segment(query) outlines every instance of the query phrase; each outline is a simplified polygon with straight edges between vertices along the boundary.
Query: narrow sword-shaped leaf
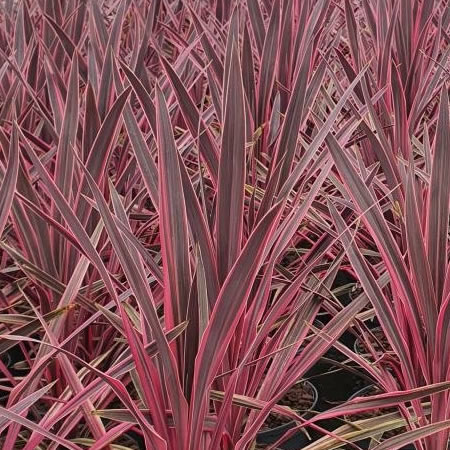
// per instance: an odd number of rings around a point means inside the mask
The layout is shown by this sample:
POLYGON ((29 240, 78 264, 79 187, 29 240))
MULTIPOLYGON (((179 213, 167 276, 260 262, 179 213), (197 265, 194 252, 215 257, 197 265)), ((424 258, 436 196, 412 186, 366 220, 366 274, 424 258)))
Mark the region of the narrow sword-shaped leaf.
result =
POLYGON ((69 58, 73 59, 74 55, 76 55, 79 65, 80 74, 84 81, 87 82, 87 66, 85 61, 78 51, 78 50, 70 38, 65 32, 59 25, 56 21, 46 14, 43 15, 55 32, 69 58))
POLYGON ((351 53, 354 64, 355 70, 359 70, 359 63, 360 59, 359 50, 358 29, 355 16, 352 5, 350 0, 345 0, 345 15, 348 33, 349 34, 348 39, 351 53))
MULTIPOLYGON (((226 38, 225 50, 224 65, 224 74, 222 82, 222 93, 225 94, 229 83, 230 72, 231 56, 233 49, 233 45, 236 45, 238 49, 239 49, 239 10, 236 4, 233 10, 231 18, 229 22, 228 27, 226 38)), ((227 101, 227 96, 222 94, 222 109, 225 110, 225 106, 227 101)))
POLYGON ((57 69, 54 64, 51 63, 52 59, 48 57, 44 58, 45 72, 47 84, 47 88, 51 109, 53 113, 53 117, 54 125, 56 130, 61 130, 62 121, 64 117, 63 110, 63 99, 67 97, 67 91, 65 83, 60 76, 58 77, 57 69), (57 83, 56 79, 60 78, 61 83, 57 83))
POLYGON ((156 113, 154 105, 149 93, 139 79, 128 66, 119 60, 120 65, 132 87, 139 101, 148 121, 154 136, 156 140, 157 129, 156 122, 156 113))
POLYGON ((264 22, 259 2, 254 0, 247 0, 246 2, 253 33, 255 38, 256 45, 260 56, 262 55, 266 32, 265 29, 264 22))
MULTIPOLYGON (((11 406, 9 409, 12 413, 20 414, 27 410, 48 392, 57 382, 57 379, 51 383, 45 386, 44 387, 33 392, 28 396, 11 406)), ((0 418, 0 432, 3 432, 8 425, 8 419, 4 418, 0 418)))
POLYGON ((242 66, 243 82, 244 88, 251 113, 254 118, 256 114, 256 96, 255 69, 255 65, 252 46, 250 35, 248 29, 247 22, 244 25, 244 32, 242 48, 242 66))
POLYGON ((165 317, 167 326, 172 327, 186 320, 191 279, 189 260, 189 246, 187 225, 186 206, 183 200, 183 190, 178 157, 178 152, 173 135, 170 118, 162 91, 157 85, 156 92, 157 126, 157 142, 159 153, 159 177, 161 248, 163 263, 163 271, 165 283, 164 297, 165 305, 165 317))
MULTIPOLYGON (((99 391, 101 387, 108 383, 104 378, 97 378, 87 385, 83 391, 76 395, 70 400, 66 404, 64 408, 54 415, 52 415, 46 423, 46 427, 50 427, 64 417, 71 411, 77 408, 87 399, 92 397, 99 391)), ((131 352, 128 348, 122 355, 122 358, 107 371, 106 374, 114 378, 118 378, 131 370, 136 366, 131 352)), ((166 337, 169 343, 170 342, 177 338, 186 329, 186 323, 185 323, 166 333, 166 337)), ((156 342, 154 341, 146 345, 146 350, 149 356, 153 357, 158 354, 158 350, 156 342)), ((30 441, 31 448, 26 450, 32 450, 34 449, 33 445, 37 445, 35 441, 30 441)), ((53 355, 57 353, 57 349, 52 349, 51 354, 53 355)), ((69 337, 65 342, 70 341, 71 337, 69 337)), ((64 342, 59 345, 63 346, 64 342)))
POLYGON ((16 124, 13 129, 9 150, 8 162, 0 189, 0 237, 1 237, 7 221, 11 208, 14 197, 14 193, 16 188, 19 166, 19 154, 18 131, 16 124))
MULTIPOLYGON (((148 422, 137 407, 127 391, 121 382, 102 372, 74 354, 63 348, 31 338, 25 338, 21 336, 12 335, 8 335, 7 338, 13 340, 25 342, 28 341, 51 347, 59 352, 72 359, 96 375, 109 385, 124 404, 133 414, 145 434, 154 445, 155 450, 165 450, 166 448, 165 444, 160 437, 148 423, 148 422)), ((35 425, 32 430, 49 437, 49 436, 42 433, 43 428, 30 422, 28 423, 35 425)), ((5 410, 0 407, 0 416, 5 415, 5 410)), ((78 450, 82 449, 76 446, 74 447, 67 447, 78 450)), ((6 338, 6 335, 0 335, 0 338, 6 338)), ((49 438, 55 440, 53 436, 49 438)), ((23 426, 29 426, 29 424, 23 426)))
POLYGON ((112 88, 113 84, 113 72, 112 68, 113 62, 113 50, 111 46, 108 46, 106 50, 102 66, 98 96, 98 111, 101 119, 103 122, 110 107, 110 105, 113 97, 114 91, 112 88))
MULTIPOLYGON (((314 362, 333 345, 333 340, 337 339, 347 328, 350 323, 354 318, 356 313, 363 309, 367 302, 366 296, 360 296, 337 314, 331 320, 326 326, 324 330, 328 338, 324 339, 319 336, 311 341, 302 352, 302 357, 297 360, 287 375, 283 390, 286 392, 309 368, 313 366, 314 362)), ((276 403, 276 398, 266 403, 261 415, 247 428, 237 447, 240 448, 251 440, 261 426, 271 409, 276 403)), ((283 395, 278 393, 277 397, 283 395)))
POLYGON ((78 67, 77 58, 74 57, 71 64, 71 70, 69 80, 63 119, 62 126, 60 131, 58 147, 56 156, 55 179, 55 183, 66 198, 70 200, 72 187, 73 171, 74 157, 72 153, 76 143, 76 137, 78 122, 79 85, 78 78, 78 67))
MULTIPOLYGON (((142 177, 148 193, 156 209, 159 210, 158 179, 158 170, 143 136, 135 117, 130 104, 125 104, 123 111, 123 118, 139 167, 141 171, 142 177)), ((116 84, 116 88, 120 94, 124 90, 115 64, 113 64, 114 74, 114 80, 116 84)))
POLYGON ((178 101, 182 114, 191 133, 194 138, 198 137, 200 153, 206 164, 211 175, 213 182, 217 183, 219 167, 217 146, 211 133, 203 121, 195 104, 179 77, 164 57, 160 56, 161 63, 168 77, 178 101))
POLYGON ((310 421, 312 422, 323 419, 347 415, 356 414, 360 412, 380 409, 398 405, 398 404, 426 397, 450 389, 450 382, 443 382, 427 386, 417 388, 406 391, 389 392, 368 397, 358 397, 335 408, 319 414, 310 421))
MULTIPOLYGON (((66 355, 58 355, 58 359, 69 387, 75 393, 82 391, 83 386, 74 366, 70 362, 66 355)), ((104 435, 105 429, 101 420, 92 417, 90 411, 94 408, 90 398, 81 407, 84 419, 87 425, 95 438, 98 439, 104 435)), ((37 309, 21 288, 19 287, 20 292, 31 307, 33 311, 41 323, 46 339, 54 345, 58 345, 58 339, 55 335, 52 330, 43 319, 41 315, 37 309)), ((49 349, 41 345, 36 355, 37 360, 41 359, 49 349)), ((34 391, 39 383, 39 379, 35 377, 28 386, 27 391, 34 391)), ((61 315, 56 322, 52 322, 52 328, 58 330, 58 326, 62 325, 61 315)), ((80 259, 80 267, 86 262, 80 259)), ((73 279, 76 279, 77 273, 75 273, 73 279)), ((68 286, 67 292, 69 292, 71 286, 68 286)), ((63 301, 67 298, 64 294, 63 301)))
MULTIPOLYGON (((108 113, 99 130, 88 156, 86 163, 89 172, 96 182, 100 182, 103 178, 110 156, 111 151, 115 142, 115 138, 118 132, 121 121, 121 115, 131 90, 131 88, 127 88, 119 95, 108 113)), ((77 216, 81 223, 85 223, 90 212, 90 206, 83 200, 79 201, 76 207, 77 216)), ((87 193, 87 182, 83 180, 78 191, 79 200, 82 195, 87 193)))
POLYGON ((131 325, 129 320, 126 315, 123 315, 123 320, 124 328, 127 338, 128 343, 136 365, 136 372, 142 387, 143 397, 148 408, 151 408, 151 415, 157 432, 168 442, 168 429, 166 419, 166 403, 163 396, 164 394, 161 387, 161 381, 157 377, 158 372, 155 369, 153 363, 145 350, 143 343, 139 340, 135 330, 131 325))
POLYGON ((360 210, 363 214, 362 218, 369 228, 386 264, 393 281, 398 288, 400 293, 407 303, 412 313, 409 320, 415 344, 415 349, 422 363, 425 367, 425 356, 420 331, 420 315, 415 294, 402 256, 379 206, 369 190, 357 173, 351 162, 345 153, 339 146, 333 135, 329 134, 327 138, 328 147, 332 155, 336 166, 346 182, 346 189, 360 210))
POLYGON ((431 435, 450 428, 450 420, 445 420, 447 421, 443 421, 423 426, 414 430, 407 431, 397 436, 395 436, 384 441, 380 444, 373 447, 373 450, 396 450, 408 444, 431 435))
POLYGON ((224 69, 219 57, 213 47, 208 37, 208 33, 204 28, 202 23, 193 10, 189 8, 194 25, 196 29, 197 33, 200 37, 201 43, 205 52, 205 53, 220 84, 222 84, 224 75, 224 69))
POLYGON ((96 31, 98 35, 101 46, 103 51, 105 51, 108 39, 108 34, 104 18, 101 11, 100 6, 97 2, 91 2, 90 5, 91 6, 90 11, 93 18, 93 22, 96 28, 96 31))
POLYGON ((203 263, 203 267, 205 274, 209 304, 212 309, 219 291, 219 285, 215 255, 215 248, 208 227, 207 218, 204 217, 203 212, 182 159, 179 155, 179 164, 183 188, 183 192, 186 205, 186 212, 189 225, 195 241, 197 242, 201 253, 201 259, 203 263))
POLYGON ((301 174, 308 163, 320 147, 333 127, 334 123, 346 102, 368 68, 367 65, 357 76, 343 93, 336 105, 329 115, 326 121, 315 136, 313 141, 303 156, 301 163, 297 165, 280 188, 279 197, 280 199, 288 195, 295 185, 301 174))
POLYGON ((220 158, 217 209, 217 255, 219 280, 222 284, 229 271, 236 260, 240 250, 242 241, 243 217, 245 188, 245 146, 246 136, 244 114, 245 114, 244 95, 242 77, 238 54, 237 43, 232 43, 233 47, 230 57, 230 69, 228 86, 224 86, 226 102, 224 112, 224 122, 222 134, 222 146, 220 158))
POLYGON ((434 147, 434 155, 429 195, 428 196, 428 212, 426 234, 427 249, 429 257, 430 268, 434 283, 435 292, 439 303, 441 303, 447 263, 449 219, 450 207, 449 201, 450 195, 450 133, 449 104, 447 88, 444 84, 441 93, 439 114, 434 147))
POLYGON ((293 87, 293 93, 288 104, 280 135, 277 145, 275 162, 283 161, 278 184, 279 188, 284 183, 287 178, 291 168, 297 146, 298 133, 303 119, 304 104, 309 73, 310 65, 310 60, 312 53, 312 43, 310 43, 303 53, 302 58, 293 87))
MULTIPOLYGON (((78 58, 74 55, 72 62, 62 124, 59 139, 56 157, 55 172, 55 182, 63 195, 71 204, 72 200, 72 189, 74 166, 74 157, 73 153, 76 146, 76 137, 78 125, 79 104, 78 58)), ((61 273, 65 273, 64 266, 66 263, 64 248, 65 244, 61 236, 57 234, 52 229, 54 250, 54 256, 61 273)), ((56 210, 56 220, 60 221, 60 215, 56 210)))
POLYGON ((50 227, 52 227, 72 245, 76 249, 83 253, 83 250, 74 236, 62 225, 54 219, 48 214, 43 211, 40 207, 25 197, 21 194, 17 192, 16 194, 18 199, 29 209, 35 213, 38 218, 40 218, 50 227))
POLYGON ((203 420, 206 415, 208 398, 207 391, 221 363, 225 350, 233 336, 234 329, 243 311, 249 294, 254 281, 263 261, 267 244, 281 213, 281 203, 277 203, 260 222, 251 235, 234 266, 225 281, 207 327, 201 339, 200 345, 195 367, 190 423, 191 434, 190 439, 190 450, 198 450, 203 420))
POLYGON ((264 46, 261 61, 261 69, 259 74, 258 89, 258 102, 257 125, 260 126, 267 121, 268 103, 271 96, 276 71, 275 68, 278 52, 278 48, 280 21, 280 13, 281 9, 279 0, 276 0, 273 4, 268 28, 264 42, 264 46))
POLYGON ((25 5, 23 3, 19 8, 16 18, 15 28, 14 35, 14 41, 15 57, 17 62, 19 66, 22 66, 25 54, 25 45, 26 47, 24 28, 24 9, 25 5))
MULTIPOLYGON (((54 262, 51 257, 52 252, 50 246, 50 241, 48 229, 43 221, 33 213, 28 215, 16 197, 11 207, 13 218, 17 225, 17 234, 22 237, 26 253, 31 256, 34 262, 38 264, 41 262, 44 269, 54 274, 56 273, 54 262), (37 239, 39 235, 46 244, 38 246, 37 239)), ((28 177, 24 167, 19 164, 15 190, 15 195, 19 198, 21 193, 28 198, 30 202, 39 205, 39 199, 33 188, 31 179, 28 177)), ((5 159, 7 159, 6 150, 10 146, 12 141, 9 141, 5 134, 0 129, 0 141, 5 153, 5 159)), ((1 209, 5 214, 6 205, 1 209)))
POLYGON ((143 268, 139 261, 134 261, 130 253, 127 248, 127 245, 116 226, 103 196, 84 165, 80 164, 83 170, 95 199, 112 244, 121 262, 122 267, 145 317, 154 335, 158 345, 167 378, 168 388, 168 395, 170 400, 174 415, 180 442, 187 442, 187 405, 181 387, 177 372, 177 367, 175 358, 170 349, 159 320, 149 286, 143 278, 143 268))
POLYGON ((100 117, 98 111, 95 98, 95 94, 91 83, 89 82, 86 89, 85 94, 85 115, 83 123, 82 153, 83 157, 83 162, 87 160, 90 150, 94 142, 101 125, 100 117))
POLYGON ((278 58, 277 69, 277 77, 278 81, 283 88, 279 91, 280 99, 280 109, 283 114, 285 112, 289 99, 289 93, 291 86, 293 75, 293 56, 294 36, 296 23, 295 23, 293 10, 294 4, 294 0, 285 0, 283 4, 281 20, 281 28, 279 40, 279 47, 278 54, 283 56, 283 58, 278 58))
POLYGON ((329 208, 336 227, 351 263, 358 275, 359 280, 376 311, 381 322, 387 338, 398 355, 408 377, 408 381, 412 387, 415 383, 414 380, 413 369, 411 366, 410 350, 407 346, 404 338, 398 330, 394 312, 390 304, 384 301, 384 296, 380 288, 370 270, 368 265, 363 258, 354 240, 349 233, 343 220, 333 205, 329 202, 329 208))
POLYGON ((102 260, 92 244, 88 235, 78 219, 73 212, 72 208, 67 202, 51 178, 39 159, 35 154, 25 137, 19 129, 25 149, 41 179, 52 196, 52 198, 57 205, 62 215, 77 238, 80 244, 101 275, 107 289, 114 300, 118 303, 117 295, 114 288, 110 277, 106 269, 102 260))
MULTIPOLYGON (((13 334, 24 336, 30 336, 38 331, 42 328, 41 322, 37 319, 32 319, 31 321, 22 326, 18 328, 14 329, 13 334)), ((68 307, 63 308, 54 310, 44 315, 42 319, 50 321, 55 318, 64 314, 68 311, 68 307)), ((13 348, 18 342, 6 340, 0 342, 0 355, 4 354, 13 348)))
POLYGON ((411 267, 412 276, 417 290, 420 297, 419 303, 426 328, 430 347, 434 347, 437 318, 437 304, 429 262, 426 252, 417 206, 413 164, 409 168, 407 183, 405 210, 405 224, 408 249, 408 256, 411 267))
POLYGON ((48 431, 31 421, 23 417, 19 414, 14 413, 11 409, 0 407, 0 417, 19 424, 33 431, 35 431, 51 440, 56 442, 65 447, 72 450, 82 450, 82 448, 76 445, 65 439, 61 438, 57 435, 48 431))
POLYGON ((122 28, 125 14, 129 3, 125 0, 121 0, 120 4, 114 16, 114 20, 111 26, 110 32, 107 45, 111 46, 114 54, 117 54, 119 47, 121 35, 122 28))

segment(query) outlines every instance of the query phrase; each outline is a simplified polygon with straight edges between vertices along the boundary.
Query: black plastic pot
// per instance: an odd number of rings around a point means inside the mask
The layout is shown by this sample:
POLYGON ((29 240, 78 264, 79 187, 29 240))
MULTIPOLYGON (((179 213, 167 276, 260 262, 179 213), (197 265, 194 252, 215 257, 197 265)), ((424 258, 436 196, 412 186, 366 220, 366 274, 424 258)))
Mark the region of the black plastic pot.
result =
MULTIPOLYGON (((352 400, 357 397, 362 397, 371 392, 375 387, 374 385, 370 385, 361 389, 352 395, 348 400, 352 400)), ((371 439, 367 439, 362 441, 357 442, 357 445, 361 447, 361 449, 369 449, 371 439)), ((412 444, 408 444, 410 445, 405 446, 398 450, 415 450, 415 446, 412 444)))
MULTIPOLYGON (((370 440, 365 440, 367 441, 360 441, 356 443, 362 450, 369 450, 370 442, 370 440)), ((415 446, 411 444, 400 448, 399 450, 416 450, 415 446)))
MULTIPOLYGON (((257 434, 256 440, 257 444, 265 444, 269 445, 276 442, 290 429, 296 426, 296 423, 293 421, 286 424, 266 431, 262 431, 257 434)), ((311 440, 301 431, 300 431, 280 445, 279 449, 286 450, 297 450, 302 448, 311 443, 311 440)), ((314 393, 314 399, 312 404, 310 410, 314 410, 318 400, 319 395, 315 386, 308 381, 303 382, 309 385, 314 393)), ((301 416, 305 418, 311 417, 312 413, 308 411, 301 416)))
MULTIPOLYGON (((278 448, 284 450, 300 450, 306 447, 322 436, 311 432, 311 439, 306 436, 306 434, 300 431, 280 445, 278 448)), ((288 424, 266 431, 258 433, 256 440, 258 444, 272 444, 276 442, 290 429, 297 425, 293 422, 288 423, 288 424)), ((324 428, 331 431, 341 424, 332 420, 318 423, 324 428)), ((349 400, 367 393, 374 386, 370 385, 363 388, 354 393, 349 399, 349 400)), ((355 443, 363 450, 369 450, 371 439, 366 439, 356 442, 355 443)), ((415 450, 415 446, 411 444, 403 447, 399 450, 415 450)), ((316 404, 320 401, 320 394, 317 393, 318 402, 316 404)), ((319 411, 325 409, 319 407, 319 411)), ((312 385, 316 391, 318 390, 312 385)))
MULTIPOLYGON (((359 346, 363 341, 360 339, 362 338, 357 338, 354 343, 353 349, 355 352, 356 353, 361 356, 365 356, 364 355, 359 347, 359 346)), ((371 332, 375 334, 380 333, 384 333, 381 327, 379 326, 377 326, 373 328, 372 327, 371 332)))

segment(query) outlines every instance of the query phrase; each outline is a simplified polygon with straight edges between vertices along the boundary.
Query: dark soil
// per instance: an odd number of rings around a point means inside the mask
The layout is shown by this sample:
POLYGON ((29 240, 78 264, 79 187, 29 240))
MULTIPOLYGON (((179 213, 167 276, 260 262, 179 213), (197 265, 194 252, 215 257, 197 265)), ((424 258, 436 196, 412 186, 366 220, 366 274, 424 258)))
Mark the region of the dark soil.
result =
MULTIPOLYGON (((280 405, 287 406, 293 409, 301 416, 312 409, 316 400, 316 392, 310 383, 304 383, 300 382, 293 386, 277 403, 280 405)), ((263 425, 263 429, 272 429, 285 424, 292 422, 291 419, 285 417, 277 414, 270 414, 263 425)))

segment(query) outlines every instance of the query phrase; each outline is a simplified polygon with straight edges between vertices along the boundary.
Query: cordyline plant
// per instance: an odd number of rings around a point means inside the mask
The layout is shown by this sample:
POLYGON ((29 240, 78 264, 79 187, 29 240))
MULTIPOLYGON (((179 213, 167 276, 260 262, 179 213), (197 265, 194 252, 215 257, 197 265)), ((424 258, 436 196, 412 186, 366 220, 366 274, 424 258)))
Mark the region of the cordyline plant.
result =
POLYGON ((1 449, 114 448, 130 430, 142 435, 147 449, 251 449, 270 411, 320 430, 315 420, 400 404, 399 415, 358 425, 360 434, 341 428, 310 448, 335 448, 368 436, 406 424, 411 430, 378 446, 391 449, 416 440, 417 448, 445 448, 449 433, 447 307, 449 301, 448 226, 449 207, 448 100, 446 85, 449 11, 444 1, 380 1, 375 2, 270 0, 258 1, 24 0, 2 4, 0 35, 0 114, 1 356, 20 355, 11 367, 1 361, 2 388, 7 394, 0 408, 1 449), (276 403, 334 345, 363 368, 387 393, 348 403, 306 422, 298 412, 276 403), (396 356, 371 364, 336 341, 347 328, 364 336, 367 330, 359 314, 372 305, 396 356), (364 291, 345 308, 336 300, 331 287, 341 266, 351 267, 364 291), (319 330, 312 324, 321 309, 332 314, 332 320, 319 330))
MULTIPOLYGON (((378 74, 372 59, 373 71, 367 71, 359 96, 368 106, 368 113, 361 124, 365 142, 344 149, 333 135, 328 134, 326 142, 342 181, 341 194, 349 200, 344 206, 353 208, 356 217, 346 217, 338 211, 341 200, 336 196, 328 202, 329 214, 356 275, 372 305, 393 353, 379 352, 366 336, 366 344, 375 364, 368 364, 357 355, 348 353, 349 357, 364 366, 381 387, 387 391, 408 390, 448 380, 450 275, 449 265, 450 139, 449 103, 446 80, 448 73, 448 39, 444 30, 448 29, 448 8, 439 2, 409 3, 390 4, 390 20, 386 21, 388 41, 382 52, 388 51, 391 66, 378 65, 378 74), (391 85, 378 104, 373 106, 368 102, 371 90, 386 83, 382 76, 384 72, 391 85), (385 270, 390 279, 389 288, 380 287, 377 277, 385 270), (371 172, 366 167, 371 161, 380 165, 371 172), (365 238, 367 231, 373 240, 368 246, 365 238)), ((430 396, 429 405, 413 401, 410 409, 404 407, 400 410, 412 431, 374 447, 378 449, 398 448, 403 443, 415 441, 416 449, 447 449, 449 438, 449 398, 447 392, 430 396)), ((346 5, 347 24, 355 24, 357 15, 371 26, 369 35, 351 41, 351 60, 345 72, 351 81, 358 69, 380 45, 373 29, 371 5, 364 4, 363 11, 355 12, 346 5)), ((377 17, 384 22, 388 16, 381 12, 377 17)), ((325 438, 326 445, 332 445, 330 439, 325 438)))

